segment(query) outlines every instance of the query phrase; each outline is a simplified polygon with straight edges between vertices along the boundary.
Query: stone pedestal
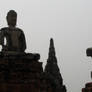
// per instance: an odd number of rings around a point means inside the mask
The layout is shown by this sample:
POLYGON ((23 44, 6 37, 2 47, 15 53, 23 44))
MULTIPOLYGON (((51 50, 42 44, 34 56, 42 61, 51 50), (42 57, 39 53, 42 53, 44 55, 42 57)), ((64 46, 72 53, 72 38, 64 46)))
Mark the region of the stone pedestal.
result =
POLYGON ((52 88, 48 80, 47 80, 42 77, 43 75, 43 73, 42 62, 39 62, 37 57, 38 55, 37 56, 29 53, 29 54, 20 55, 16 54, 18 55, 14 55, 4 54, 6 55, 1 54, 0 57, 0 92, 52 92, 52 88))

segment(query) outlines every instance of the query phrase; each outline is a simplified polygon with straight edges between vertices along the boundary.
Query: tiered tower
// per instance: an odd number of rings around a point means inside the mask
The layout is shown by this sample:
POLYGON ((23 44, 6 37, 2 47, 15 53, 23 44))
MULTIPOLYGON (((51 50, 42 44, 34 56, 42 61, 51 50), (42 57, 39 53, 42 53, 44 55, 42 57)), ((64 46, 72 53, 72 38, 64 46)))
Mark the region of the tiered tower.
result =
POLYGON ((45 67, 45 71, 44 71, 46 75, 47 77, 48 75, 49 80, 53 86, 52 86, 54 90, 54 92, 66 92, 66 88, 64 84, 63 86, 63 80, 61 75, 60 72, 59 68, 57 64, 57 60, 55 52, 54 43, 52 37, 50 41, 49 53, 46 66, 45 67))

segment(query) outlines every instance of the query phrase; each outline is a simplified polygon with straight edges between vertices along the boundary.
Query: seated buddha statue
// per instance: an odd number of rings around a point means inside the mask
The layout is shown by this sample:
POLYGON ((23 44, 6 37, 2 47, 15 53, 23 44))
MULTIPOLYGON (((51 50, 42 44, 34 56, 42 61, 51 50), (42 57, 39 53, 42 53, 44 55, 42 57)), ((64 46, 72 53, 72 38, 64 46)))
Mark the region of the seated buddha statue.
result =
POLYGON ((6 18, 8 26, 9 27, 5 27, 0 30, 0 44, 2 47, 2 52, 16 52, 21 53, 25 52, 26 47, 26 43, 25 36, 22 30, 21 29, 16 27, 17 18, 17 14, 14 10, 10 10, 7 14, 6 18))

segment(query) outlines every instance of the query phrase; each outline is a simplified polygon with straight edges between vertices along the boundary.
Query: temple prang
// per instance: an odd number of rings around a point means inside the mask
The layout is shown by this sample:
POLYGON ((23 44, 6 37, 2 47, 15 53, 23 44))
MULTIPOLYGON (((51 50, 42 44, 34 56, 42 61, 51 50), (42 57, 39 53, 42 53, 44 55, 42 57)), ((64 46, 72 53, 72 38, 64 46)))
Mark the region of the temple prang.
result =
POLYGON ((51 38, 50 41, 49 54, 48 55, 47 64, 46 64, 44 72, 49 79, 49 80, 53 86, 54 92, 66 92, 66 90, 67 92, 66 87, 63 83, 63 79, 60 73, 60 72, 57 62, 58 64, 57 60, 55 50, 53 38, 51 38))

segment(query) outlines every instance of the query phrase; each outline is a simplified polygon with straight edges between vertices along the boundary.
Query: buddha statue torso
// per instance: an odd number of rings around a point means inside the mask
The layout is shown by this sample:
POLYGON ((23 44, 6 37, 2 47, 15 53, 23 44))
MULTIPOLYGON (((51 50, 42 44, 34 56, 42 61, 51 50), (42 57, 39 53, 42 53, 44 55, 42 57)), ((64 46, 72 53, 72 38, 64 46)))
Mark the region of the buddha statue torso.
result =
POLYGON ((2 28, 0 33, 1 35, 0 40, 2 41, 0 41, 2 45, 2 51, 14 51, 21 52, 25 50, 26 49, 26 45, 25 38, 23 31, 21 29, 17 28, 12 29, 8 27, 4 28, 2 28), (6 38, 6 42, 4 41, 6 38))

